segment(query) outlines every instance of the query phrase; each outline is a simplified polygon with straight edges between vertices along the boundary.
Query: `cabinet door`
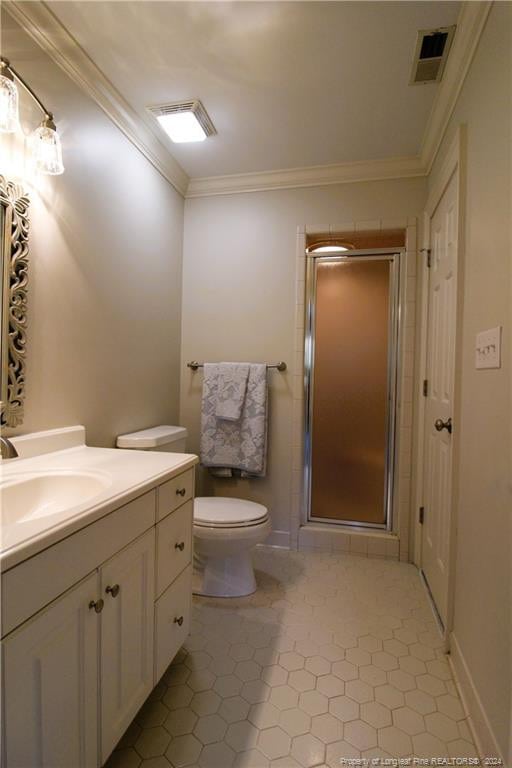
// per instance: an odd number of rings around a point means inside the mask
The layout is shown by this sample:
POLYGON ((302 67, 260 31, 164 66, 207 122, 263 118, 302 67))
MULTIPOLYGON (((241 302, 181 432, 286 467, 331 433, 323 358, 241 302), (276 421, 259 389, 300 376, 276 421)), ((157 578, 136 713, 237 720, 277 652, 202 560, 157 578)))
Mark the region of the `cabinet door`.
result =
POLYGON ((155 624, 156 628, 155 645, 155 683, 159 680, 188 636, 190 625, 192 597, 192 565, 189 565, 156 602, 155 624))
POLYGON ((5 728, 5 765, 9 768, 95 768, 98 762, 97 722, 98 682, 98 659, 97 654, 100 616, 88 604, 98 598, 98 574, 95 572, 44 609, 3 641, 3 667, 4 693, 3 712, 5 728))
POLYGON ((102 764, 106 760, 152 689, 154 684, 153 661, 154 589, 155 535, 152 529, 105 564, 100 571, 102 596, 105 602, 101 618, 101 750, 102 764))

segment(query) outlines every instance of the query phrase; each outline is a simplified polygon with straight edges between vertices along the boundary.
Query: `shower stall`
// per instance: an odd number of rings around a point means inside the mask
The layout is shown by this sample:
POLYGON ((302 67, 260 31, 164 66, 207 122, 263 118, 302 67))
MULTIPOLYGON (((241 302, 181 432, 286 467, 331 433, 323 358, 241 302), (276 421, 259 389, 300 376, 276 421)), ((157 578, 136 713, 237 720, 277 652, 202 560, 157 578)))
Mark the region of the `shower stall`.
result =
POLYGON ((395 460, 395 429, 399 326, 399 310, 400 248, 376 248, 368 250, 348 250, 343 253, 326 253, 324 249, 307 253, 307 303, 305 347, 306 413, 305 438, 305 496, 308 521, 388 530, 392 527, 393 483, 395 460))

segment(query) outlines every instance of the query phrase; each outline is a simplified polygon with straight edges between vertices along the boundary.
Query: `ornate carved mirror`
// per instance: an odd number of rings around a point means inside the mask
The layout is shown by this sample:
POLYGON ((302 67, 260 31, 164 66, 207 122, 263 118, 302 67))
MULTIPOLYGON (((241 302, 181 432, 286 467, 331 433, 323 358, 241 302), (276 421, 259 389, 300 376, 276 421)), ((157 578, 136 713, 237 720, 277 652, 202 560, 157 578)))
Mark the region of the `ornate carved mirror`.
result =
POLYGON ((28 261, 28 234, 29 230, 28 213, 29 201, 21 187, 0 177, 0 271, 1 277, 0 298, 0 425, 14 427, 22 423, 25 392, 25 367, 28 261))

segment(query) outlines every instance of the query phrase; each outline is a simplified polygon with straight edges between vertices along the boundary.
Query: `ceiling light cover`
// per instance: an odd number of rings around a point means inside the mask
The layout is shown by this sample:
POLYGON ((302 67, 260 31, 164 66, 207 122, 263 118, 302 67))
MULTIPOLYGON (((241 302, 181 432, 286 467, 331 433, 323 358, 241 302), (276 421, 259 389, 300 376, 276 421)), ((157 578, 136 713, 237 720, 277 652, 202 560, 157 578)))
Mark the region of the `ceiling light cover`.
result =
POLYGON ((339 245, 328 245, 324 246, 314 247, 309 250, 315 253, 331 253, 344 252, 349 250, 349 248, 339 245))
POLYGON ((195 116, 192 112, 183 112, 159 116, 157 119, 162 127, 174 143, 182 143, 202 141, 206 140, 206 134, 195 116))
POLYGON ((210 118, 199 100, 190 101, 150 107, 148 109, 151 114, 157 118, 158 122, 174 143, 183 143, 204 141, 208 137, 214 135, 216 131, 210 118))

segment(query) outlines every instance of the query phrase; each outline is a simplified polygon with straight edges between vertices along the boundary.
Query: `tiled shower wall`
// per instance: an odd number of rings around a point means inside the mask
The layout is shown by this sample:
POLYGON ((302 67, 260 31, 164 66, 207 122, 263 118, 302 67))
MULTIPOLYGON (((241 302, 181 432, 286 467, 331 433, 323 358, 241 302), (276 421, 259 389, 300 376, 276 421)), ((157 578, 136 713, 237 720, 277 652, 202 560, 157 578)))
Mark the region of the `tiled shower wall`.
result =
POLYGON ((304 550, 341 551, 408 561, 412 506, 411 486, 412 474, 412 444, 416 303, 417 247, 417 223, 414 219, 350 222, 345 222, 328 225, 300 226, 297 231, 296 304, 293 398, 291 511, 290 528, 290 547, 304 550), (406 229, 406 252, 401 264, 400 283, 400 302, 401 320, 399 348, 395 484, 392 532, 370 532, 366 530, 356 530, 341 526, 307 522, 304 492, 304 360, 306 265, 306 235, 321 232, 379 231, 392 229, 406 229))

